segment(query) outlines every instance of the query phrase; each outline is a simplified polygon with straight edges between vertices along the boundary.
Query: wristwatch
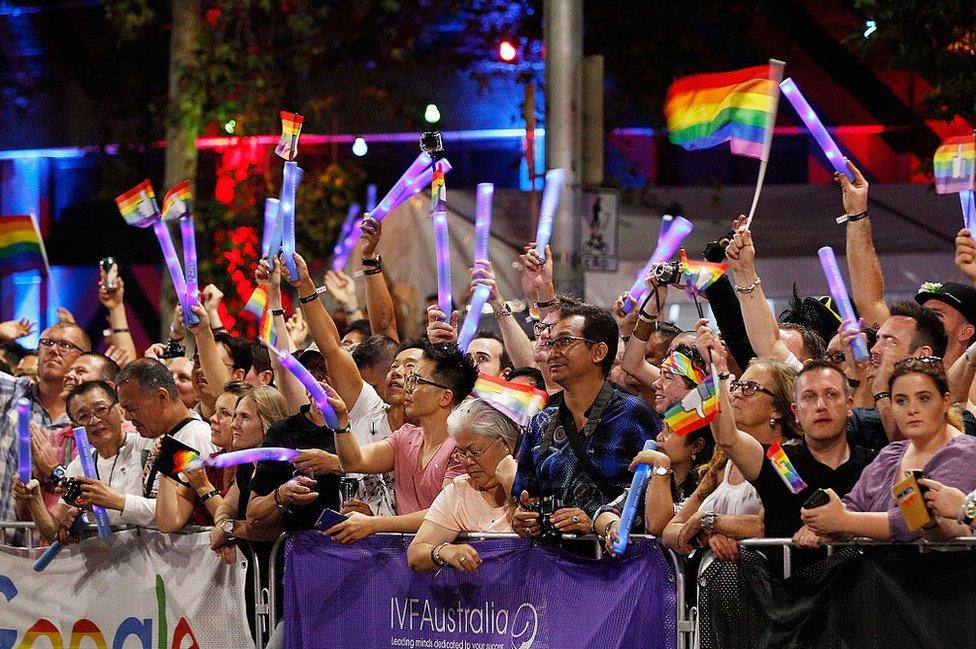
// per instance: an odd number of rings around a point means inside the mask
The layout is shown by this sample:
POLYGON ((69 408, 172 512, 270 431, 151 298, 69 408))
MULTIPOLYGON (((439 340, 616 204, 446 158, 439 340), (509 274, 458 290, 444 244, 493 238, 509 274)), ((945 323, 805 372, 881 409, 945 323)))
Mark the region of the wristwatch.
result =
POLYGON ((673 469, 668 468, 663 466, 655 466, 652 470, 653 475, 658 476, 666 476, 670 475, 674 473, 673 469))
POLYGON ((46 483, 57 486, 66 476, 66 470, 65 466, 61 465, 57 465, 53 470, 49 477, 47 478, 46 483))
POLYGON ((960 511, 957 516, 958 521, 966 525, 972 525, 973 521, 976 520, 976 491, 966 496, 961 507, 960 511))
POLYGON ((221 522, 221 529, 227 541, 232 541, 237 540, 233 533, 234 526, 236 522, 236 520, 228 518, 221 522))
POLYGON ((707 511, 701 514, 701 526, 703 531, 709 534, 714 533, 714 526, 718 515, 713 511, 707 511))
POLYGON ((361 262, 364 267, 375 268, 381 267, 382 263, 382 259, 381 255, 377 255, 372 258, 362 258, 361 262))

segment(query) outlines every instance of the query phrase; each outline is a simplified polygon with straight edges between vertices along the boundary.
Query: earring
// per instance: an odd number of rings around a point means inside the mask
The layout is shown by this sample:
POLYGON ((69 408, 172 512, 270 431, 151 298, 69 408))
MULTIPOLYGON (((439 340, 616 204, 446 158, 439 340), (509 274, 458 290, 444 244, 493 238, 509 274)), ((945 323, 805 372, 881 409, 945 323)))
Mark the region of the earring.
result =
POLYGON ((774 427, 777 425, 777 421, 775 418, 771 418, 770 421, 770 427, 774 427))

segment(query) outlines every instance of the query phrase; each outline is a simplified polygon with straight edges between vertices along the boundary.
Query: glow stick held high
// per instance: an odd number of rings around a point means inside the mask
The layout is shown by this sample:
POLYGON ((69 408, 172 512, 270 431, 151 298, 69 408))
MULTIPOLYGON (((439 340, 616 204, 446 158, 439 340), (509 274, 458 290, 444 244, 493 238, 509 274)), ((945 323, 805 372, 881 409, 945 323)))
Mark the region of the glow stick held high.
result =
POLYGON ((446 206, 446 191, 443 172, 439 161, 431 185, 432 197, 431 216, 433 223, 436 259, 438 303, 438 307, 449 320, 453 305, 451 285, 451 273, 448 222, 448 218, 446 206))
POLYGON ((278 198, 267 198, 265 199, 261 254, 262 258, 269 259, 273 256, 275 256, 280 245, 280 241, 275 240, 280 202, 278 198))
MULTIPOLYGON (((98 474, 96 469, 93 448, 89 442, 86 429, 82 427, 73 428, 73 434, 78 450, 78 456, 84 475, 91 479, 98 479, 98 474)), ((103 507, 96 505, 90 505, 96 521, 99 537, 103 539, 109 538, 112 534, 107 513, 103 507)))
POLYGON ((358 203, 353 203, 350 207, 347 213, 347 219, 340 234, 340 238, 337 242, 333 250, 333 258, 331 264, 331 269, 335 272, 344 268, 352 251, 355 247, 360 238, 361 233, 360 226, 362 223, 362 218, 358 218, 360 213, 360 207, 358 203))
MULTIPOLYGON (((824 246, 817 251, 825 274, 831 295, 842 318, 850 323, 846 327, 848 331, 857 331, 857 319, 850 301, 849 295, 839 270, 834 252, 830 246, 824 246)), ((852 350, 855 360, 862 362, 868 361, 870 357, 865 338, 863 334, 856 337, 852 343, 852 350)))
MULTIPOLYGON (((477 185, 476 200, 475 246, 474 257, 475 263, 488 260, 488 248, 492 215, 492 202, 494 187, 493 183, 481 183, 477 185)), ((467 352, 468 347, 476 332, 479 325, 483 309, 490 294, 490 288, 479 284, 475 289, 466 315, 458 336, 458 346, 462 352, 467 352)))
POLYGON ((161 248, 167 268, 174 286, 174 290, 183 312, 183 320, 185 325, 191 326, 199 323, 199 317, 191 311, 191 305, 187 300, 187 288, 180 263, 168 228, 165 222, 158 220, 152 223, 152 227, 161 248))
MULTIPOLYGON (((390 211, 395 208, 395 202, 400 196, 408 185, 413 185, 417 176, 433 164, 433 160, 429 153, 422 152, 408 168, 374 209, 368 214, 378 221, 382 221, 390 211)), ((425 185, 420 185, 421 188, 425 185)))
POLYGON ((30 481, 32 470, 31 437, 29 426, 31 413, 31 402, 25 398, 20 398, 16 404, 18 439, 18 476, 22 483, 26 484, 30 481))
POLYGON ((826 156, 828 161, 838 173, 845 174, 853 183, 854 179, 846 164, 845 159, 839 148, 807 101, 791 78, 786 78, 779 84, 783 94, 790 102, 807 128, 826 156))
POLYGON ((329 428, 334 430, 339 427, 339 419, 328 400, 327 394, 320 384, 304 366, 289 352, 280 350, 272 346, 268 348, 277 356, 279 363, 302 383, 322 413, 326 424, 329 428))
MULTIPOLYGON (((435 167, 431 166, 416 177, 416 180, 401 193, 392 204, 391 211, 395 209, 408 200, 430 186, 432 182, 435 167)), ((452 170, 452 166, 446 158, 441 158, 438 161, 445 176, 452 170)))
POLYGON ((969 230, 972 236, 976 236, 976 198, 974 198, 974 191, 969 190, 959 192, 964 221, 964 227, 969 230))
POLYGON ((377 187, 374 183, 367 184, 366 207, 367 212, 371 211, 375 208, 376 204, 377 196, 377 187))
POLYGON ((163 200, 162 215, 163 221, 178 220, 180 228, 183 251, 183 265, 186 289, 186 303, 190 305, 196 304, 199 300, 199 293, 197 275, 197 257, 195 241, 195 228, 190 205, 192 197, 188 180, 184 180, 168 190, 163 200))
POLYGON ((283 179, 280 200, 280 207, 278 216, 279 226, 281 230, 281 245, 286 267, 292 278, 298 278, 298 272, 293 255, 295 251, 295 205, 298 186, 302 179, 304 171, 293 161, 284 162, 283 179))
MULTIPOLYGON (((617 530, 617 540, 613 547, 614 553, 619 556, 625 552, 629 541, 629 536, 641 497, 644 492, 650 476, 650 466, 646 464, 639 464, 635 469, 631 485, 621 515, 617 530)), ((654 440, 646 440, 642 450, 658 450, 658 445, 654 440)))
POLYGON ((545 248, 550 243, 554 221, 558 208, 561 194, 566 177, 566 171, 562 169, 553 169, 545 173, 545 182, 536 236, 536 251, 544 264, 546 257, 545 248))
MULTIPOLYGON (((628 292, 637 304, 647 292, 644 279, 653 269, 656 264, 666 261, 672 257, 693 228, 692 223, 680 216, 676 216, 666 232, 662 233, 656 247, 649 260, 637 275, 635 280, 628 292)), ((629 313, 632 307, 631 302, 624 302, 624 310, 629 313)))

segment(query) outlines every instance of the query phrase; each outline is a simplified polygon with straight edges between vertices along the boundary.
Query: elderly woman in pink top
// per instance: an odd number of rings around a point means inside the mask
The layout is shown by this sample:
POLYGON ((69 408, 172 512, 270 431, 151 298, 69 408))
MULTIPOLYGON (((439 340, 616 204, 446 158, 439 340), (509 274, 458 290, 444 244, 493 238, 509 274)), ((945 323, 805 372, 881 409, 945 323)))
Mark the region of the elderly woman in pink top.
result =
POLYGON ((511 522, 515 507, 509 496, 516 469, 516 462, 512 456, 520 431, 519 427, 510 419, 481 399, 474 399, 461 405, 448 419, 448 428, 456 443, 455 458, 463 464, 467 474, 455 478, 435 499, 408 550, 408 563, 417 572, 431 572, 448 565, 462 571, 474 572, 481 563, 477 551, 468 543, 454 543, 459 534, 471 532, 513 533, 511 522))

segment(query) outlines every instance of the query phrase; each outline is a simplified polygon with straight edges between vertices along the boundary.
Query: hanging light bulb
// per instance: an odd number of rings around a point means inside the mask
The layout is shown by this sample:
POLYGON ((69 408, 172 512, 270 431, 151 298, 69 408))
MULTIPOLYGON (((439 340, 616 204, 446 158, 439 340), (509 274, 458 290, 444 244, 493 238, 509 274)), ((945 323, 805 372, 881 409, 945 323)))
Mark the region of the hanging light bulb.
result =
POLYGON ((357 137, 354 142, 352 146, 352 150, 353 154, 359 157, 365 156, 368 150, 368 145, 363 137, 357 137))
POLYGON ((432 103, 427 105, 425 110, 424 117, 425 121, 431 124, 437 123, 441 119, 441 115, 437 105, 432 103))

